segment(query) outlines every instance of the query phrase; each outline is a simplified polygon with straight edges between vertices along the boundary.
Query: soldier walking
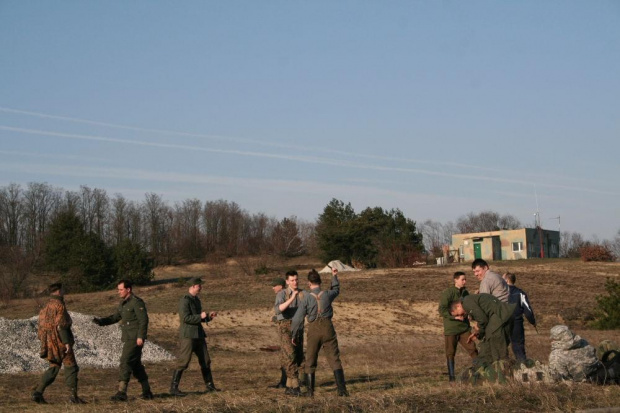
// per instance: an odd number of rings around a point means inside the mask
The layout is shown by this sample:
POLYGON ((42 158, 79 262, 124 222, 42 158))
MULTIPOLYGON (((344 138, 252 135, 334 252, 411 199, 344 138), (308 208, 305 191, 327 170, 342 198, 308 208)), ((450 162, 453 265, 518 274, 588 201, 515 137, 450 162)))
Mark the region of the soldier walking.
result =
POLYGON ((76 361, 73 346, 75 342, 71 328, 72 320, 66 308, 64 300, 65 291, 62 283, 54 283, 49 286, 50 298, 39 314, 38 331, 38 337, 41 342, 41 349, 40 356, 49 361, 49 367, 44 373, 38 385, 32 395, 32 400, 37 403, 46 404, 43 394, 46 388, 54 382, 62 366, 64 366, 65 381, 70 390, 69 402, 75 404, 81 404, 86 403, 78 395, 78 374, 79 368, 76 361))
POLYGON ((201 371, 202 377, 205 383, 207 392, 215 391, 219 391, 214 384, 211 369, 211 360, 207 349, 206 336, 202 323, 207 323, 217 316, 217 312, 212 312, 208 313, 202 310, 202 306, 198 295, 202 289, 203 281, 199 278, 192 278, 189 283, 190 286, 187 294, 182 297, 179 302, 179 310, 180 326, 179 333, 180 337, 179 342, 179 353, 177 366, 173 374, 170 390, 170 394, 176 396, 183 396, 186 394, 179 390, 179 384, 183 373, 188 367, 193 353, 197 356, 201 371))
POLYGON ((308 375, 307 384, 308 389, 307 396, 312 397, 314 392, 315 384, 315 371, 317 366, 318 356, 321 347, 325 347, 325 354, 334 374, 339 396, 349 396, 346 386, 344 374, 341 362, 336 332, 332 323, 333 312, 332 303, 339 294, 338 270, 333 267, 331 285, 329 290, 321 291, 321 275, 314 269, 309 272, 308 279, 310 286, 310 292, 300 301, 298 309, 293 317, 291 330, 293 338, 298 337, 299 330, 303 328, 304 317, 307 316, 308 324, 306 359, 305 369, 308 375))
MULTIPOLYGON (((296 270, 291 270, 286 273, 286 283, 287 287, 276 294, 275 305, 276 321, 278 325, 278 330, 280 338, 280 355, 282 368, 286 373, 286 386, 285 395, 301 396, 299 377, 298 378, 299 370, 304 370, 303 337, 303 318, 301 327, 297 331, 297 335, 293 335, 291 330, 292 320, 298 308, 301 301, 304 297, 304 291, 298 288, 298 274, 296 270)), ((307 381, 302 379, 303 382, 307 381)))
POLYGON ((118 293, 122 301, 114 314, 104 318, 94 318, 93 322, 100 326, 112 325, 120 321, 122 336, 123 348, 120 360, 120 373, 117 393, 111 397, 111 401, 127 401, 127 388, 132 373, 139 382, 142 388, 141 399, 152 400, 153 396, 149 383, 147 374, 141 360, 144 343, 147 337, 148 324, 149 320, 146 307, 143 300, 132 293, 132 282, 127 280, 120 280, 117 286, 118 293))
POLYGON ((466 283, 466 276, 464 272, 459 271, 454 273, 453 277, 454 285, 445 290, 441 293, 438 311, 443 319, 445 347, 449 380, 451 382, 455 381, 455 356, 458 343, 462 346, 472 359, 476 359, 478 355, 475 344, 469 337, 471 328, 467 317, 463 320, 454 318, 450 313, 450 304, 454 301, 458 301, 470 294, 465 287, 466 283))

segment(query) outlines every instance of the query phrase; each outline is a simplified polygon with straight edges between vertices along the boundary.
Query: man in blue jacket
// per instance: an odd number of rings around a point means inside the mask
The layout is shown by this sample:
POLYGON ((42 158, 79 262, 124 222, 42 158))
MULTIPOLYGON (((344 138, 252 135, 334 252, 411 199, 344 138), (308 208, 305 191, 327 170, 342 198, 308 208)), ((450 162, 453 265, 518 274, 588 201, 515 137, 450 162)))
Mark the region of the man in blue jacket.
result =
POLYGON ((511 336, 511 344, 513 352, 517 361, 521 362, 526 360, 524 328, 524 315, 535 328, 536 324, 535 316, 527 295, 524 291, 515 286, 516 276, 511 273, 505 273, 503 277, 507 283, 509 288, 509 303, 516 304, 516 309, 513 315, 514 319, 514 324, 511 336))

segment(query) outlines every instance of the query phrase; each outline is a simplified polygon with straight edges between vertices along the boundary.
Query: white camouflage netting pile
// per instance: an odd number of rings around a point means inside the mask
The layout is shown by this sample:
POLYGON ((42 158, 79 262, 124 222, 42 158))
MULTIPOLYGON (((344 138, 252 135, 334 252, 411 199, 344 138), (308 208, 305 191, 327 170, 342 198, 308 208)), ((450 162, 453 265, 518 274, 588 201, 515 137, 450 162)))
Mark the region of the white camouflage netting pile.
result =
MULTIPOLYGON (((39 357, 40 343, 37 337, 38 315, 29 319, 11 320, 0 317, 0 374, 21 372, 44 371, 49 365, 47 361, 39 357)), ((118 367, 122 350, 121 333, 118 324, 102 327, 96 325, 92 322, 93 316, 70 312, 73 323, 72 329, 76 342, 74 348, 78 365, 107 368, 118 367)), ((142 361, 156 362, 174 359, 173 355, 161 347, 147 340, 143 350, 142 361)))

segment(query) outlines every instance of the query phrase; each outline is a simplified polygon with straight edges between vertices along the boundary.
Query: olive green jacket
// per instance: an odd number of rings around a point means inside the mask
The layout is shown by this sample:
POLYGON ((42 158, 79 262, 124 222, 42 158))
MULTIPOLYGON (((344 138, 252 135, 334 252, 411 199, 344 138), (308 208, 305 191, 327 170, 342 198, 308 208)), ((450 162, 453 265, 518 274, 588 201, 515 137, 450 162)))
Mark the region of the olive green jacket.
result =
POLYGON ((466 288, 459 289, 452 285, 441 293, 438 310, 443 319, 444 335, 450 336, 453 335, 459 335, 470 330, 469 320, 461 321, 453 318, 449 311, 450 305, 453 301, 458 301, 469 294, 466 288))
POLYGON ((206 319, 201 319, 202 308, 200 299, 199 298, 188 293, 181 298, 179 302, 180 334, 180 338, 191 339, 202 339, 206 337, 206 335, 201 323, 212 321, 208 313, 206 319))
POLYGON ((122 335, 121 339, 123 342, 135 340, 138 338, 145 340, 147 336, 148 325, 149 321, 146 307, 144 301, 132 293, 129 298, 121 302, 116 312, 109 316, 101 319, 101 325, 108 325, 116 323, 120 321, 122 335))
POLYGON ((482 340, 487 335, 492 335, 507 323, 511 322, 513 314, 517 304, 509 304, 501 301, 497 298, 489 294, 473 294, 465 297, 462 302, 464 311, 474 319, 478 324, 479 333, 478 338, 482 340))

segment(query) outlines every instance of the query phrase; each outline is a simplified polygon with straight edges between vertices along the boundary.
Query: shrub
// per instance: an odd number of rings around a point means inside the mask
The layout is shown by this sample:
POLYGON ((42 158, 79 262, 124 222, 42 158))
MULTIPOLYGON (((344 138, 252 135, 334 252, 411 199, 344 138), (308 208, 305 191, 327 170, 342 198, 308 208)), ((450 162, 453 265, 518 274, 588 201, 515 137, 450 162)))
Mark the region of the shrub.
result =
POLYGON ((601 245, 587 245, 580 248, 580 254, 582 261, 588 262, 589 261, 599 261, 610 262, 615 260, 614 256, 610 249, 605 246, 601 245))
POLYGON ((613 329, 620 328, 620 283, 612 279, 608 278, 605 284, 605 288, 608 294, 607 296, 597 296, 596 299, 599 307, 600 315, 593 325, 595 328, 604 329, 613 329))

